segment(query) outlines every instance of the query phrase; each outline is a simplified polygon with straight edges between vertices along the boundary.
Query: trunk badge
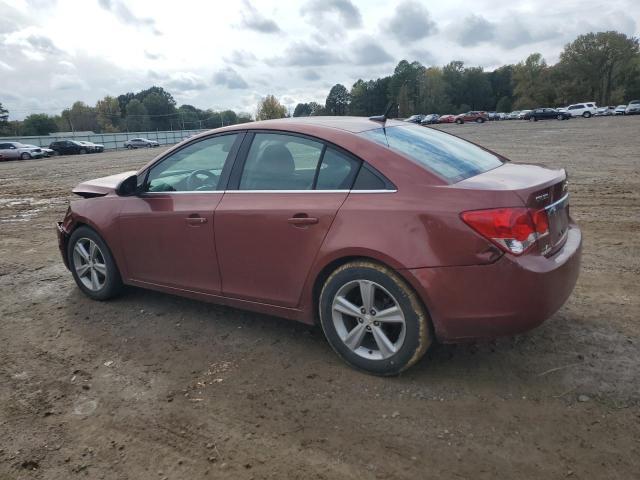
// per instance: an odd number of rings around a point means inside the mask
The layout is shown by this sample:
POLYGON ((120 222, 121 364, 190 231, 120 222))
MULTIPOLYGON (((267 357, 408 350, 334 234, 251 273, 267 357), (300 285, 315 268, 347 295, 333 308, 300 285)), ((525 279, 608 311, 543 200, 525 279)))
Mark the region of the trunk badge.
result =
POLYGON ((549 194, 547 193, 542 193, 544 194, 537 195, 535 198, 536 201, 541 202, 548 199, 549 198, 549 194))

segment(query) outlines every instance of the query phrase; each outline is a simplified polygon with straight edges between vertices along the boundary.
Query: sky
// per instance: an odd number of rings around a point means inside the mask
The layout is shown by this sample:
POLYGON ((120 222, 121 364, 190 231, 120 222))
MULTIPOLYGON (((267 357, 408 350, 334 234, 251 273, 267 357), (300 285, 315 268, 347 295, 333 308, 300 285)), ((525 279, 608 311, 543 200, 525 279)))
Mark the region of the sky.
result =
POLYGON ((541 52, 549 64, 557 61, 563 46, 584 32, 614 30, 640 37, 640 0, 537 0, 533 1, 471 0, 309 0, 287 1, 265 0, 183 0, 179 1, 139 0, 0 0, 0 101, 10 112, 10 119, 21 119, 31 113, 57 114, 78 99, 92 105, 103 96, 134 92, 157 84, 172 93, 178 104, 190 104, 199 108, 230 109, 254 114, 260 97, 274 93, 291 111, 296 103, 312 101, 323 103, 331 86, 340 82, 349 88, 358 78, 369 79, 389 75, 401 59, 441 66, 454 59, 490 70, 504 64, 521 62, 532 52, 541 52))

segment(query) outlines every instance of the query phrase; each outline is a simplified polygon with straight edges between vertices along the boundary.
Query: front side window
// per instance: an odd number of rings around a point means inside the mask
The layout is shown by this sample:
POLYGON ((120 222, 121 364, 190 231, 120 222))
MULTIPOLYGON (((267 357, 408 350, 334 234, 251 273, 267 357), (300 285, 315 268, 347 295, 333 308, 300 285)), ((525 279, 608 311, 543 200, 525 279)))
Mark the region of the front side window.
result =
POLYGON ((468 178, 501 166, 503 162, 495 155, 471 143, 454 136, 432 129, 408 125, 373 129, 361 133, 360 135, 401 154, 448 181, 452 183, 468 178))
POLYGON ((202 191, 214 191, 221 188, 220 182, 221 174, 238 134, 230 134, 205 139, 189 145, 175 152, 151 168, 146 183, 146 191, 151 192, 179 192, 202 191))
POLYGON ((317 167, 324 148, 323 143, 292 135, 264 133, 256 133, 248 153, 240 181, 239 190, 312 190, 317 167))

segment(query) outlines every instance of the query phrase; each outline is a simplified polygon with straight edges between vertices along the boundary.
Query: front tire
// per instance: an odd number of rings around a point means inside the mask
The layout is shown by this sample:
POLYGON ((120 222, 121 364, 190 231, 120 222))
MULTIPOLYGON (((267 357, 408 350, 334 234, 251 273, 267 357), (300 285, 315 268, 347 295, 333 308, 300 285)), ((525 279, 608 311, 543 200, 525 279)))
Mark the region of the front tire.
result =
POLYGON ((587 111, 588 112, 585 112, 581 115, 585 118, 589 118, 593 115, 591 113, 587 111))
POLYGON ((23 152, 21 155, 21 159, 24 160, 28 160, 32 158, 30 154, 26 152, 23 152))
POLYGON ((118 295, 123 287, 121 277, 110 250, 102 238, 91 228, 83 226, 74 231, 69 240, 67 250, 68 263, 74 279, 81 291, 94 300, 107 300, 118 295))
POLYGON ((456 125, 457 124, 461 124, 464 123, 463 120, 459 119, 455 120, 456 125))
POLYGON ((433 341, 428 314, 414 291, 398 274, 383 265, 364 260, 350 262, 340 267, 328 277, 320 294, 319 307, 321 326, 329 343, 339 356, 352 367, 374 374, 384 376, 397 375, 417 362, 425 353, 433 341))

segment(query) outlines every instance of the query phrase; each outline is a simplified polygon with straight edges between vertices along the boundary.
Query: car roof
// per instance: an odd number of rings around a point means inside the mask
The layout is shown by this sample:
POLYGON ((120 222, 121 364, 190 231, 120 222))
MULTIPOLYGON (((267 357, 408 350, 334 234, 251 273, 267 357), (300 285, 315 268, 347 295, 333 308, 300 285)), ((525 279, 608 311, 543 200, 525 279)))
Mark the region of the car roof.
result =
MULTIPOLYGON (((367 117, 333 116, 314 116, 310 117, 298 117, 259 121, 249 123, 237 124, 221 130, 264 129, 285 130, 294 132, 298 131, 301 132, 308 131, 308 127, 318 127, 319 130, 326 129, 338 129, 353 133, 357 133, 369 130, 380 128, 383 123, 371 120, 367 117)), ((388 119, 385 126, 402 126, 407 124, 398 120, 388 119)))

